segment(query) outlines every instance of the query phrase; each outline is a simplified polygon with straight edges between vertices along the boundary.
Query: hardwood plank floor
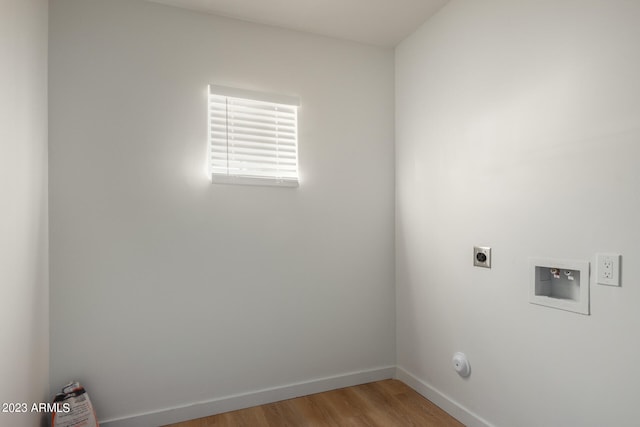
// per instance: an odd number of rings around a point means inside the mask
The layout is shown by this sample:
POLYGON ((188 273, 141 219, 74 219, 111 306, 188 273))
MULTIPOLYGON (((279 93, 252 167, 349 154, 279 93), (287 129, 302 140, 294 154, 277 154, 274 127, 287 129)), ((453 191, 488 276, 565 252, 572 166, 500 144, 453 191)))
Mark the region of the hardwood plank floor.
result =
POLYGON ((175 424, 167 427, 344 427, 463 427, 463 425, 438 407, 398 380, 386 380, 377 382, 345 388, 240 410, 175 424))

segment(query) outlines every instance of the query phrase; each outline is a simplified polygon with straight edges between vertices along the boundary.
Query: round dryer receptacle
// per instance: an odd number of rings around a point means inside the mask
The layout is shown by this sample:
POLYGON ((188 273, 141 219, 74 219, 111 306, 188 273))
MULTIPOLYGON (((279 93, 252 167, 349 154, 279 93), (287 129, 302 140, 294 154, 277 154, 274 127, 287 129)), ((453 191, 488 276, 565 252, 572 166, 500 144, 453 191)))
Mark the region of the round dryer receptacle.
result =
POLYGON ((452 360, 455 371, 462 377, 467 377, 470 375, 471 371, 470 365, 467 358, 465 354, 460 352, 456 352, 453 356, 452 360))

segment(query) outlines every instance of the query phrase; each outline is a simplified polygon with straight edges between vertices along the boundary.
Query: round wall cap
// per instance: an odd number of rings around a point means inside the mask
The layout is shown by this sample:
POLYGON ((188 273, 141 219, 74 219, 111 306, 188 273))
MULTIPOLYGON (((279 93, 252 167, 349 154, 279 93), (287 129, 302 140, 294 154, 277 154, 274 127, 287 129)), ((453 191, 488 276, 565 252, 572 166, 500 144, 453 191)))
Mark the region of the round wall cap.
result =
POLYGON ((453 356, 452 362, 455 370, 461 377, 468 377, 471 372, 470 365, 465 354, 460 352, 456 352, 453 356))

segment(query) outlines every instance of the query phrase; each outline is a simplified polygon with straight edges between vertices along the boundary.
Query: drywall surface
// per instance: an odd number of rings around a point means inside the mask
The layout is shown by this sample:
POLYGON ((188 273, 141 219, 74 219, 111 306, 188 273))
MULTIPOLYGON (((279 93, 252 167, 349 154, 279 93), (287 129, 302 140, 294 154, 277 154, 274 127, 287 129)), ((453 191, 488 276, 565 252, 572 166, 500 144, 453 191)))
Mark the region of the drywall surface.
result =
POLYGON ((394 67, 392 51, 236 21, 141 1, 57 0, 51 3, 50 25, 51 313, 51 388, 76 378, 86 385, 101 420, 107 421, 301 382, 394 365, 394 172, 393 137, 394 67), (206 92, 208 83, 300 96, 299 145, 301 183, 298 189, 211 184, 206 174, 206 92))
POLYGON ((28 405, 28 413, 12 413, 12 407, 0 408, 0 426, 37 426, 43 414, 30 413, 33 403, 49 401, 48 389, 49 347, 47 189, 47 24, 48 6, 46 0, 3 0, 0 4, 0 95, 0 194, 2 198, 0 213, 0 320, 3 332, 0 356, 0 403, 19 403, 19 409, 24 409, 23 403, 28 405))
POLYGON ((397 238, 397 366, 495 426, 637 426, 637 384, 640 377, 639 303, 640 299, 640 171, 640 49, 640 3, 633 1, 452 1, 396 50, 397 238), (598 251, 623 253, 622 288, 595 285, 592 274, 590 317, 528 303, 528 256, 593 261, 598 251), (475 244, 493 247, 492 269, 473 268, 472 249, 475 244), (464 351, 471 362, 472 376, 463 380, 453 370, 451 360, 454 351, 464 351))

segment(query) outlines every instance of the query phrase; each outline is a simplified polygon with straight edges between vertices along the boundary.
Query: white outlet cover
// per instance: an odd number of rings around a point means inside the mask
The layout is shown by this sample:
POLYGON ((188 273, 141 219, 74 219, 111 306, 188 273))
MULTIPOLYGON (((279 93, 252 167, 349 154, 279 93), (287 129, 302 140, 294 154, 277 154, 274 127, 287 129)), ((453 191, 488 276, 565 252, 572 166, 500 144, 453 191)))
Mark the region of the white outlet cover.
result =
POLYGON ((596 256, 596 280, 597 284, 611 286, 620 286, 620 275, 621 255, 616 253, 598 253, 596 256))

